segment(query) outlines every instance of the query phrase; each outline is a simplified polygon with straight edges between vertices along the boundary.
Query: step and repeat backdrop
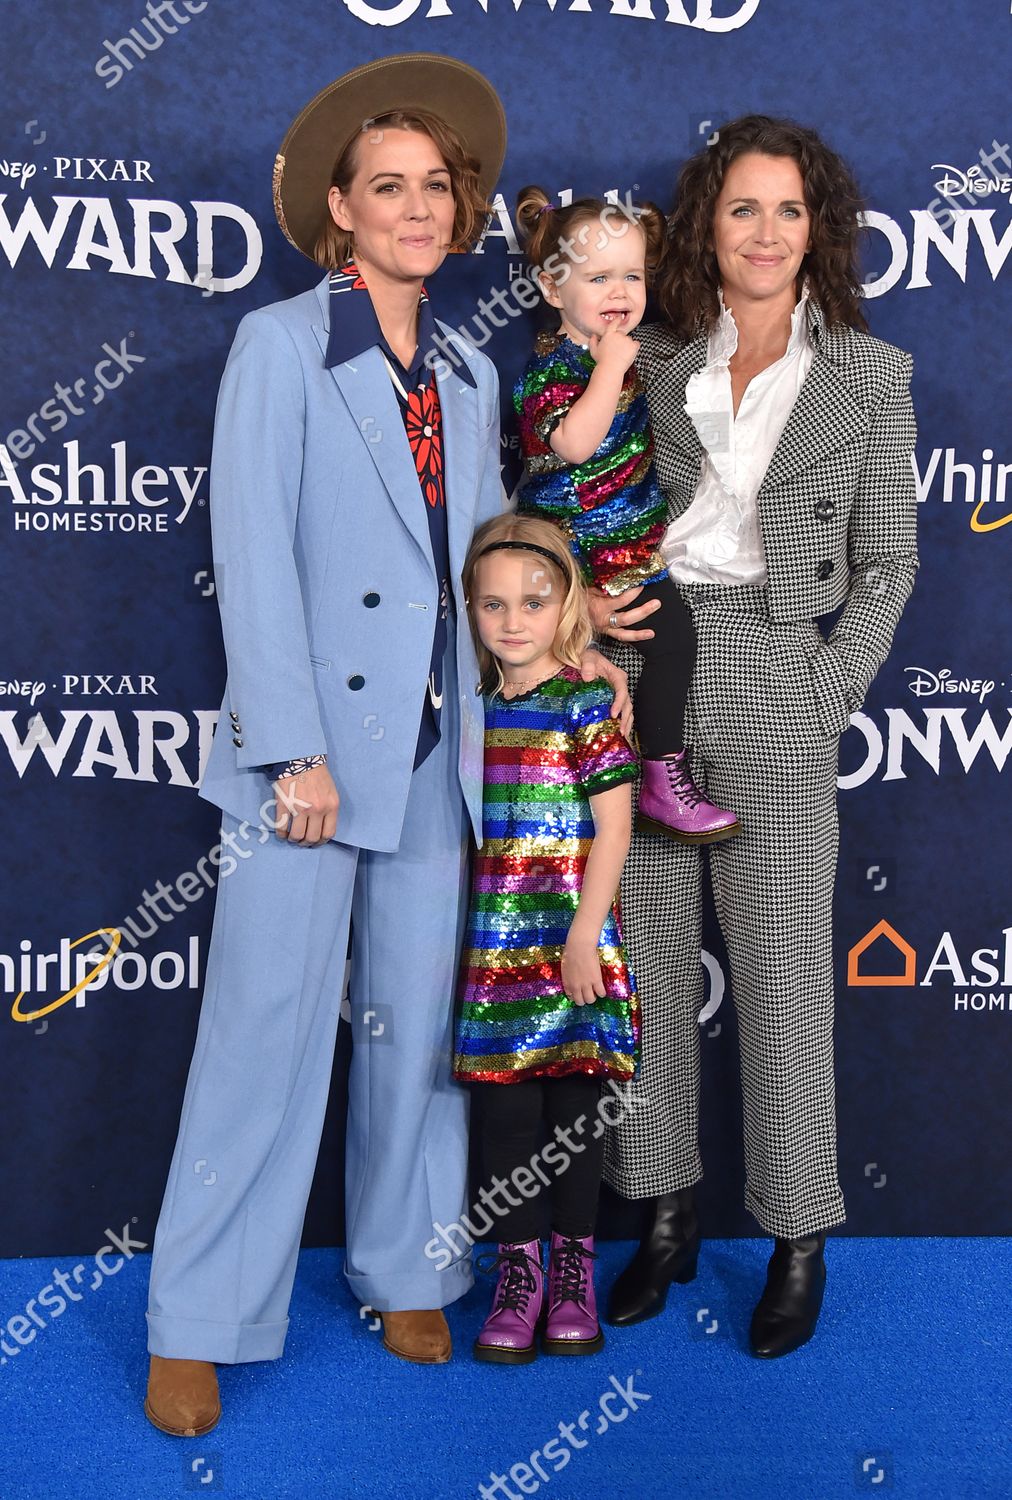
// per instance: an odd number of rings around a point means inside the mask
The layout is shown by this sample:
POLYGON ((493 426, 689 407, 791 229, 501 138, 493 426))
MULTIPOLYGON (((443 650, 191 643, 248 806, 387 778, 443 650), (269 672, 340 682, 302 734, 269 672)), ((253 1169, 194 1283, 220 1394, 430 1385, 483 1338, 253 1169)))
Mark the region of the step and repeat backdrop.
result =
MULTIPOLYGON (((473 253, 450 257, 429 289, 440 315, 474 333, 480 303, 522 273, 513 209, 517 189, 534 180, 553 194, 627 192, 669 205, 677 168, 723 120, 750 110, 790 116, 817 128, 854 165, 870 205, 864 276, 872 331, 914 353, 921 572, 889 660, 841 743, 842 842, 836 916, 840 1152, 850 1234, 1007 1234, 1012 1232, 1012 1157, 1005 1142, 1012 1015, 1012 766, 1012 447, 1008 422, 1012 299, 1012 122, 1007 101, 1012 25, 1007 0, 837 0, 305 0, 298 8, 246 0, 81 0, 69 11, 50 2, 5 16, 6 71, 0 168, 3 383, 0 411, 0 772, 7 823, 0 930, 3 1145, 0 1163, 0 1256, 80 1254, 101 1245, 109 1229, 149 1245, 171 1152, 198 1013, 214 899, 217 813, 197 796, 225 676, 211 561, 207 472, 217 385, 237 323, 249 309, 306 290, 319 273, 282 238, 271 209, 271 167, 286 126, 311 95, 348 68, 389 52, 444 51, 480 67, 502 93, 510 145, 487 235, 473 253)), ((711 918, 705 952, 703 1141, 706 1230, 722 1235, 755 1232, 743 1210, 736 1030, 725 955, 711 918)), ((308 1244, 341 1242, 345 1026, 306 1232, 308 1244)), ((505 297, 480 334, 507 393, 531 345, 533 316, 505 297)), ((505 489, 515 485, 517 436, 504 398, 502 454, 505 489)), ((632 1233, 634 1210, 608 1196, 601 1231, 632 1233)))

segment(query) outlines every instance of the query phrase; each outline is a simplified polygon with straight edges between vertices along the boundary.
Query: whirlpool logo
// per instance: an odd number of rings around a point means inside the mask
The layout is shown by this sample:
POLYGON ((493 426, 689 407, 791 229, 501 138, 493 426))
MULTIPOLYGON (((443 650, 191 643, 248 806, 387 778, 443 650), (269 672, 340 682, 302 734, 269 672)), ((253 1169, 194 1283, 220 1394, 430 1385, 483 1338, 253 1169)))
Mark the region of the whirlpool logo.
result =
POLYGON ((126 993, 148 987, 161 991, 200 988, 200 956, 198 936, 190 936, 184 952, 166 949, 148 957, 138 952, 121 952, 122 930, 118 927, 100 927, 76 939, 60 938, 54 951, 36 951, 31 939, 21 939, 19 954, 0 954, 0 971, 4 992, 14 995, 9 1015, 13 1021, 23 1023, 44 1022, 37 1030, 43 1031, 49 1026, 46 1018, 72 1001, 77 1009, 84 1008, 89 997, 107 987, 126 993))

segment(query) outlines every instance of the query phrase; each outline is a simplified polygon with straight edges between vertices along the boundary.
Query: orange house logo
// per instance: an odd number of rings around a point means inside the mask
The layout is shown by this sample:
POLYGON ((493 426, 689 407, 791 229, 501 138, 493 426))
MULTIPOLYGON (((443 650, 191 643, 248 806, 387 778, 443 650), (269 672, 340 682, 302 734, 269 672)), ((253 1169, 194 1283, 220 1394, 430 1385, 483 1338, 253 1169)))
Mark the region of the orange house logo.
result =
MULTIPOLYGON (((867 934, 851 947, 848 955, 847 982, 850 987, 877 987, 914 986, 916 982, 916 950, 883 918, 867 934), (890 944, 902 957, 902 972, 882 974, 867 972, 868 960, 862 965, 862 959, 881 939, 890 944)), ((881 952, 879 958, 871 962, 881 964, 885 953, 881 952)))

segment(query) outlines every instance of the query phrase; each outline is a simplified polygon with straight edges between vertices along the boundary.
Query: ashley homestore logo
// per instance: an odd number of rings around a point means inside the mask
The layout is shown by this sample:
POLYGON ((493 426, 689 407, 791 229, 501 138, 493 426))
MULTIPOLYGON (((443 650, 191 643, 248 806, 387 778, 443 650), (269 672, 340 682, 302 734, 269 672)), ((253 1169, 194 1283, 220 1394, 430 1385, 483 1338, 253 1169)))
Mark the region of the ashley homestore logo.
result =
POLYGON ((848 956, 848 986, 870 987, 913 986, 916 982, 916 951, 888 922, 883 919, 852 947, 848 956), (878 959, 869 961, 864 957, 873 947, 878 949, 878 959), (887 972, 874 972, 877 962, 887 967, 887 972), (901 965, 897 968, 897 955, 901 965))
POLYGON ((1012 925, 1002 930, 1002 944, 977 948, 971 954, 959 946, 950 931, 943 932, 919 981, 917 949, 891 924, 883 918, 853 945, 848 952, 847 981, 849 987, 952 987, 954 1011, 1012 1011, 1012 925))

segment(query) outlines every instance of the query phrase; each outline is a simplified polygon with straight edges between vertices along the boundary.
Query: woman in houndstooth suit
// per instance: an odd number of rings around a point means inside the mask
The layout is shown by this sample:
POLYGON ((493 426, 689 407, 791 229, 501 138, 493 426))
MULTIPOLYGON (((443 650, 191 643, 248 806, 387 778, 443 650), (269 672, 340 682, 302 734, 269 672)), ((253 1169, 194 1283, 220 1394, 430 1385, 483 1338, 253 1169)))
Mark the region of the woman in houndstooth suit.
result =
MULTIPOLYGON (((660 478, 671 516, 662 553, 695 616, 699 646, 686 727, 697 783, 712 801, 738 809, 744 832, 708 851, 715 902, 727 948, 740 1038, 747 1207, 776 1242, 750 1332, 754 1354, 785 1355, 812 1337, 823 1298, 825 1233, 846 1217, 837 1174, 833 1061, 832 903, 838 840, 836 793, 839 738, 885 658, 917 570, 910 356, 866 333, 856 265, 861 200, 847 167, 813 132, 787 122, 751 115, 730 123, 681 172, 658 297, 666 322, 641 329, 638 369, 647 387, 660 478), (816 622, 838 610, 827 636, 816 622)), ((635 836, 622 884, 626 936, 643 1003, 643 1058, 636 1109, 609 1133, 606 1179, 625 1197, 652 1200, 640 1250, 613 1288, 608 1317, 622 1325, 659 1313, 672 1280, 692 1280, 700 1242, 692 1189, 702 1174, 698 1149, 701 851, 643 833, 635 836)), ((617 644, 612 653, 634 679, 639 659, 627 646, 643 631, 656 604, 637 605, 634 591, 591 601, 595 627, 617 644)))

